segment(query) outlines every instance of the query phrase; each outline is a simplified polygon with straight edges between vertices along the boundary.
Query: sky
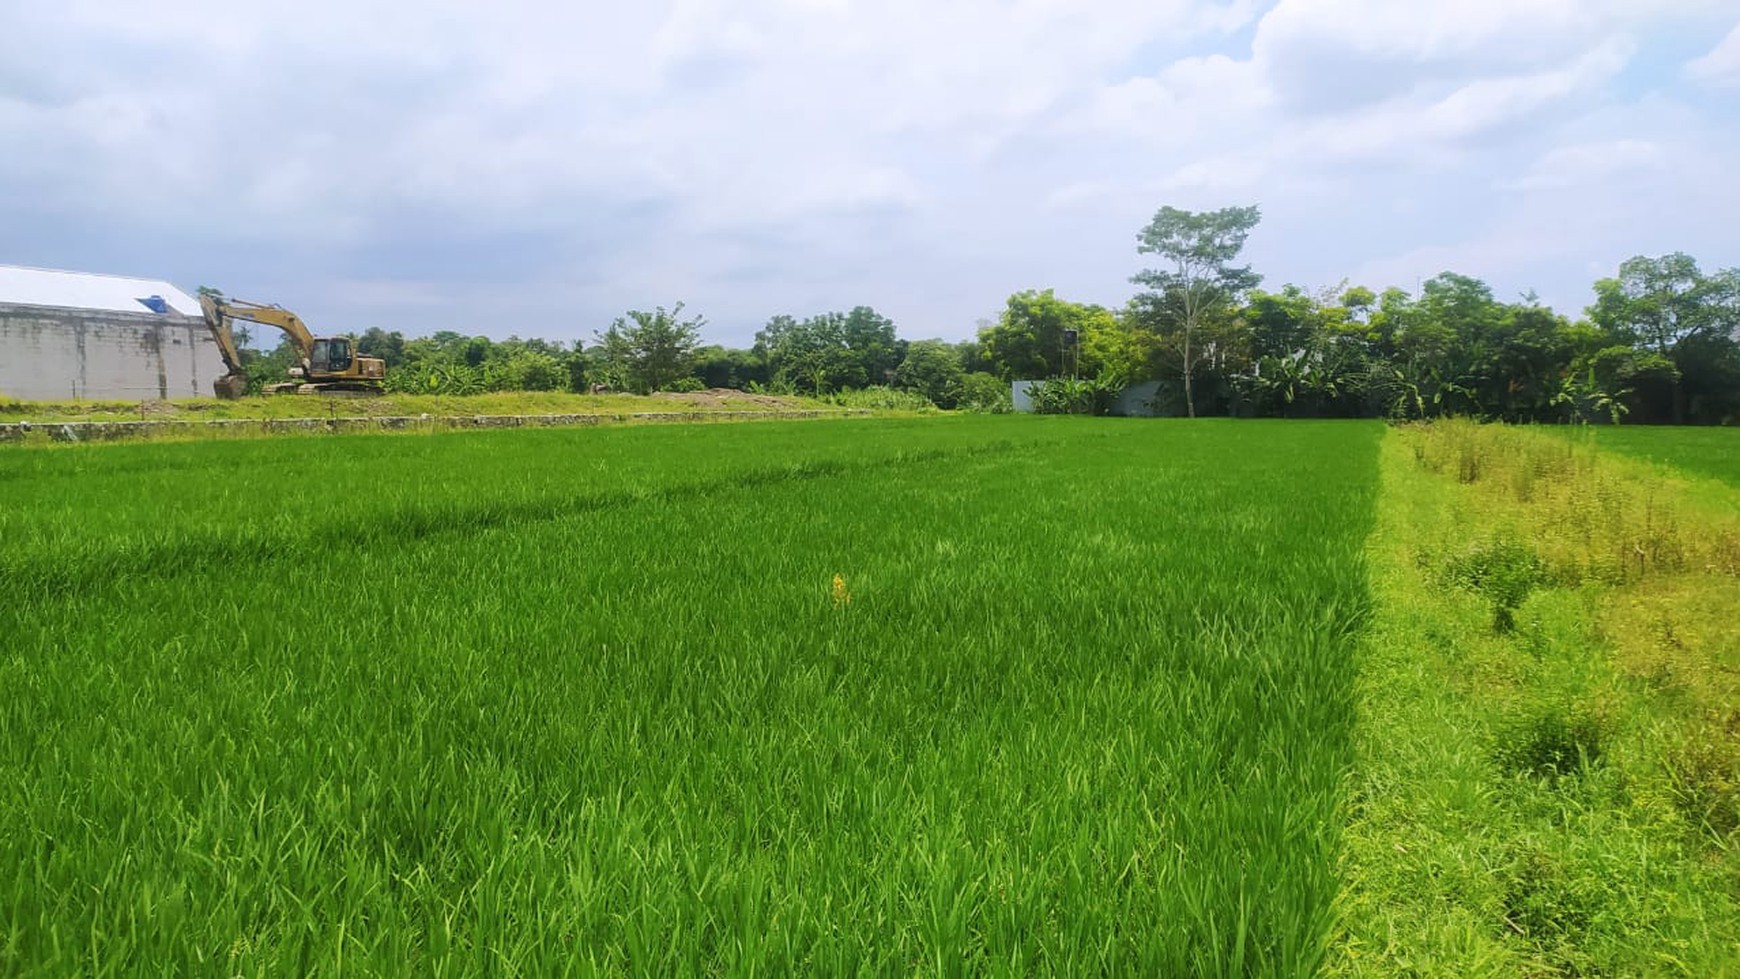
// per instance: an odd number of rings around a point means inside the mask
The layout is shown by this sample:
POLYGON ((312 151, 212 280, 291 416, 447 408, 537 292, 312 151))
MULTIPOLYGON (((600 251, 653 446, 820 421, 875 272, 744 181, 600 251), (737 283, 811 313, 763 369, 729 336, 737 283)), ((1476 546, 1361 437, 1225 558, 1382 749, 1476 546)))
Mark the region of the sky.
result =
POLYGON ((875 306, 907 337, 967 338, 1017 290, 1052 288, 1065 298, 1119 307, 1133 292, 1136 234, 1163 205, 1199 210, 1258 203, 1264 216, 1245 253, 1269 286, 1409 288, 1446 269, 1483 278, 1507 301, 1530 291, 1571 316, 1590 302, 1590 284, 1632 255, 1688 251, 1711 270, 1740 262, 1740 0, 645 0, 637 3, 404 0, 0 0, 0 263, 157 277, 295 309, 316 329, 589 338, 625 310, 683 303, 707 319, 706 341, 745 346, 770 316, 875 306))

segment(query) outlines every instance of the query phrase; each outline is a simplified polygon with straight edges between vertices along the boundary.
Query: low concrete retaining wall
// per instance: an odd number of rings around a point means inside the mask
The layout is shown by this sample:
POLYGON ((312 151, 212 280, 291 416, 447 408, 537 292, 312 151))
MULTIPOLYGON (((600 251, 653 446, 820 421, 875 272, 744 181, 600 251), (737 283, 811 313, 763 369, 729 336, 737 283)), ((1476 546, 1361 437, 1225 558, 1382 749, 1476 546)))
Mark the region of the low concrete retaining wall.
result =
POLYGON ((542 415, 406 416, 376 416, 279 419, 234 419, 204 420, 24 422, 0 424, 0 443, 21 443, 40 433, 51 441, 69 443, 111 441, 167 435, 336 433, 574 427, 617 423, 803 419, 870 415, 869 409, 826 410, 716 411, 566 414, 542 415))

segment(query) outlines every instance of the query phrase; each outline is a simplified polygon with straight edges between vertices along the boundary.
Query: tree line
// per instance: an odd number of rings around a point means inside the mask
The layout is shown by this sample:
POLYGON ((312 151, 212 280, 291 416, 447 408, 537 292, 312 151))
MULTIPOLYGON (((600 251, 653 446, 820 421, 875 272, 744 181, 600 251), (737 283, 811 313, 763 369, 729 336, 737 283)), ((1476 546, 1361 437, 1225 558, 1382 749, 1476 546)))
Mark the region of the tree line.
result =
MULTIPOLYGON (((746 349, 703 343, 704 319, 676 307, 630 311, 587 341, 497 340, 447 331, 416 339, 374 328, 356 336, 359 352, 387 360, 390 390, 460 394, 507 390, 626 391, 640 393, 725 388, 827 397, 871 387, 908 392, 944 409, 1007 410, 1012 381, 1031 381, 1040 410, 1103 412, 1131 381, 1155 381, 1147 408, 1158 414, 1306 417, 1425 417, 1456 415, 1517 422, 1619 422, 1725 424, 1740 422, 1740 268, 1706 272, 1686 254, 1633 257, 1593 285, 1593 302, 1574 320, 1525 295, 1507 303, 1480 279, 1445 271, 1413 292, 1348 285, 1313 291, 1290 284, 1270 292, 1240 255, 1261 214, 1255 206, 1195 212, 1163 207, 1137 236, 1137 253, 1155 264, 1131 277, 1137 289, 1120 309, 1069 301, 1046 289, 1018 292, 969 341, 902 340, 893 321, 868 306, 807 316, 774 315, 746 349)), ((251 355, 250 374, 269 382, 293 361, 284 348, 251 355)))

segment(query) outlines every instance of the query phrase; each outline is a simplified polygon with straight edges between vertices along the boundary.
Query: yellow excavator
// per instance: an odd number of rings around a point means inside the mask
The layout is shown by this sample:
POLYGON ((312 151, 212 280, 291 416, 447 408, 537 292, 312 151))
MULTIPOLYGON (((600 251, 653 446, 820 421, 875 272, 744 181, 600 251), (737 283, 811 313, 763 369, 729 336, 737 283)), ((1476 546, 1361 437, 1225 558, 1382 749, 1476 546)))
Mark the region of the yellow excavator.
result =
POLYGON ((227 298, 203 291, 199 299, 206 324, 216 341, 229 372, 213 383, 218 398, 235 399, 245 395, 247 380, 233 335, 232 321, 241 320, 277 327, 286 334, 302 362, 289 370, 292 382, 267 386, 266 393, 336 394, 380 394, 385 376, 385 361, 356 354, 354 341, 347 337, 315 337, 296 314, 278 306, 227 298))

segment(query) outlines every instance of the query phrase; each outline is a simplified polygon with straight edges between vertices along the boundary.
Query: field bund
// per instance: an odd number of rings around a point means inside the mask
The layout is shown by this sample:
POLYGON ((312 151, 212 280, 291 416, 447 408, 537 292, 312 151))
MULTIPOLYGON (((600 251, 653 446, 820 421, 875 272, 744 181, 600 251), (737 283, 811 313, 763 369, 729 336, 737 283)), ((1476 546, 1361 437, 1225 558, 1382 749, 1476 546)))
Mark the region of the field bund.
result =
POLYGON ((0 423, 0 444, 25 442, 38 435, 54 442, 70 443, 203 435, 250 434, 346 434, 371 432, 438 431, 476 429, 583 427, 610 424, 703 422, 707 421, 788 420, 871 415, 868 409, 782 409, 747 411, 733 410, 489 415, 392 415, 329 417, 208 419, 204 420, 66 421, 0 423))

